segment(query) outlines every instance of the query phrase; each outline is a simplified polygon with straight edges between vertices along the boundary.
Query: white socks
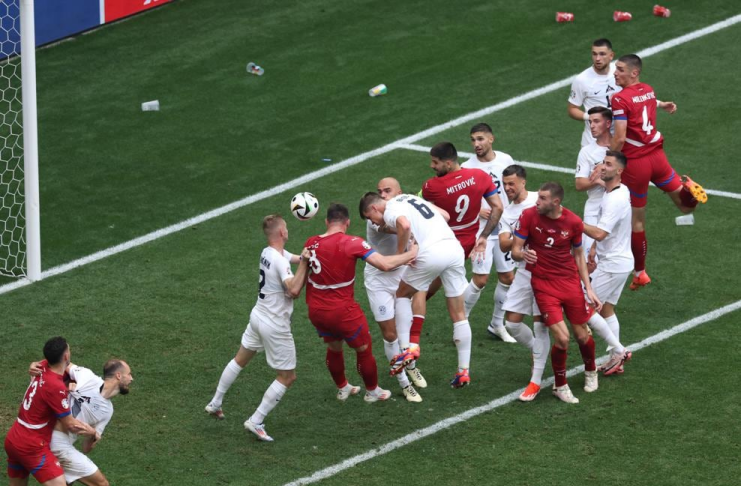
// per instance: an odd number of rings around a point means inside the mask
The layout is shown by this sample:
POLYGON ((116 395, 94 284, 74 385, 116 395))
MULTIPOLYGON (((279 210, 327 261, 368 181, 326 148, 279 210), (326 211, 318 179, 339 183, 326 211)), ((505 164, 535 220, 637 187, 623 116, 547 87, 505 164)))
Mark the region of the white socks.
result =
POLYGON ((531 350, 533 349, 534 341, 534 335, 530 328, 525 324, 521 322, 517 323, 509 321, 506 321, 505 326, 510 335, 519 343, 531 350))
POLYGON ((412 308, 412 300, 409 298, 395 298, 395 323, 399 345, 403 348, 409 347, 410 337, 410 332, 412 324, 413 313, 412 308))
POLYGON ((286 386, 282 384, 276 379, 271 384, 266 391, 260 404, 257 409, 250 418, 250 421, 254 424, 262 424, 265 418, 275 407, 279 402, 287 390, 286 386))
POLYGON ((453 338, 457 349, 458 359, 458 367, 462 369, 468 369, 470 366, 470 362, 472 334, 468 320, 463 320, 453 324, 453 338))
POLYGON ((613 333, 605 320, 602 316, 595 312, 590 318, 588 322, 589 326, 603 339, 606 341, 608 345, 612 348, 612 352, 620 354, 624 352, 625 349, 613 333))
POLYGON ((224 396, 238 376, 242 369, 233 358, 226 366, 219 381, 216 392, 210 403, 217 408, 221 407, 224 396))
POLYGON ((463 295, 464 299, 464 303, 465 315, 467 319, 471 311, 480 298, 480 295, 483 288, 477 287, 474 283, 472 279, 468 284, 465 290, 463 295))
MULTIPOLYGON (((393 341, 394 342, 389 342, 384 339, 384 352, 388 362, 390 363, 394 356, 401 353, 401 348, 400 348, 398 339, 393 341)), ((404 388, 410 384, 408 377, 404 369, 398 374, 396 376, 398 381, 401 387, 404 388)))
POLYGON ((616 314, 613 314, 612 316, 605 318, 605 320, 609 327, 613 335, 619 340, 620 338, 620 327, 618 319, 616 314))
POLYGON ((498 281, 494 294, 494 309, 491 324, 491 328, 497 328, 504 325, 504 314, 503 306, 510 286, 502 283, 498 281))
POLYGON ((533 355, 533 366, 531 378, 531 382, 540 385, 548 357, 551 346, 550 335, 547 327, 541 322, 533 322, 534 338, 532 351, 533 355))

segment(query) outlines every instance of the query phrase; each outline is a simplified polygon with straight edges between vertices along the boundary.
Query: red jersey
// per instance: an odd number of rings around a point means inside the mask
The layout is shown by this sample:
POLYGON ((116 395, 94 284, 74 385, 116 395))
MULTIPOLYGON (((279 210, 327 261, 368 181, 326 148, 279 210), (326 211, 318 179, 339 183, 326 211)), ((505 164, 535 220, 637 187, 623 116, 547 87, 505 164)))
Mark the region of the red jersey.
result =
POLYGON ((463 168, 454 172, 450 172, 444 176, 431 178, 423 186, 422 197, 448 212, 450 216, 448 223, 458 240, 462 243, 466 240, 475 239, 479 229, 479 216, 482 198, 497 194, 499 190, 490 175, 483 170, 463 168))
POLYGON ((613 95, 611 103, 614 120, 627 120, 626 141, 621 151, 630 159, 644 156, 663 146, 663 137, 656 127, 657 100, 653 88, 645 83, 638 83, 627 87, 613 95))
POLYGON ((524 210, 515 226, 515 235, 525 240, 530 249, 535 250, 537 255, 537 263, 533 265, 528 263, 525 268, 535 277, 551 280, 579 278, 578 271, 574 258, 571 252, 571 247, 578 247, 582 245, 583 224, 582 220, 570 210, 563 208, 561 216, 555 220, 539 214, 535 206, 524 210))
POLYGON ((309 272, 306 297, 308 307, 340 310, 349 303, 354 302, 354 283, 356 271, 356 261, 359 257, 364 260, 375 251, 366 241, 359 237, 348 235, 344 233, 335 233, 327 236, 314 236, 308 239, 304 246, 312 253, 309 262, 309 272))
POLYGON ((8 434, 8 439, 17 446, 23 446, 32 449, 49 444, 57 420, 71 414, 67 388, 62 376, 49 369, 45 359, 41 364, 43 371, 41 375, 33 378, 25 394, 19 409, 18 416, 8 434))

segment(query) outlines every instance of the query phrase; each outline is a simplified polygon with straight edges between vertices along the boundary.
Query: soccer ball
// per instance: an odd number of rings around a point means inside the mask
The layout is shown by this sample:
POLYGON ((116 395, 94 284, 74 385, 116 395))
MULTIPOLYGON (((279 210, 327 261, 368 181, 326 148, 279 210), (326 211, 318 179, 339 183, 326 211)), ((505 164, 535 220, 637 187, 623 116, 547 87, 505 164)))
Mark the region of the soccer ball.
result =
POLYGON ((319 208, 319 204, 317 198, 312 193, 306 192, 302 192, 297 194, 292 198, 290 208, 293 215, 300 220, 307 220, 315 216, 319 208))

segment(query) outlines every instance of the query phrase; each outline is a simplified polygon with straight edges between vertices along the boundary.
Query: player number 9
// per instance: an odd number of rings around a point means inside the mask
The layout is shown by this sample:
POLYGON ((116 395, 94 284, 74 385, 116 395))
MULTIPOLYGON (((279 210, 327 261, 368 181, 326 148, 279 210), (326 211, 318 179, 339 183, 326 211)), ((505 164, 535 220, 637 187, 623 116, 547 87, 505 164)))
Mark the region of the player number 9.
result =
POLYGON ((461 222, 465 216, 466 213, 469 207, 470 201, 469 197, 466 195, 461 195, 456 202, 455 211, 458 215, 456 219, 457 222, 461 222))

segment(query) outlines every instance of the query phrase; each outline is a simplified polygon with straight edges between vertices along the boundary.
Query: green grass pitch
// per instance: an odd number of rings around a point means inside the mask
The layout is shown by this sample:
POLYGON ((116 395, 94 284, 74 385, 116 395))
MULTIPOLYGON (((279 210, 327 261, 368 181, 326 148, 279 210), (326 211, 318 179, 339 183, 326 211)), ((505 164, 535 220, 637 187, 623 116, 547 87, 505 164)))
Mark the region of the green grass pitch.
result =
MULTIPOLYGON (((596 37, 610 37, 618 55, 644 49, 741 13, 736 1, 672 1, 670 19, 653 18, 650 3, 631 0, 612 5, 587 0, 471 3, 430 0, 425 2, 184 0, 37 52, 43 265, 46 270, 148 233, 320 169, 334 163, 578 73, 589 65, 589 45, 596 37), (555 10, 574 12, 575 23, 556 24, 555 10), (632 11, 632 22, 613 23, 612 10, 632 11), (140 112, 140 103, 159 98, 161 112, 140 112), (262 78, 245 74, 249 60, 266 68, 262 78), (389 94, 370 99, 367 90, 382 82, 389 94)), ((0 370, 0 430, 10 428, 27 382, 26 369, 49 337, 62 333, 72 344, 73 361, 98 370, 111 355, 128 360, 135 378, 130 395, 114 399, 116 414, 92 457, 114 485, 283 485, 526 386, 530 357, 523 349, 490 340, 486 334, 494 285, 488 287, 471 316, 474 339, 471 386, 457 391, 446 385, 457 365, 443 299, 430 301, 420 366, 430 384, 419 406, 404 402, 392 378, 381 376, 381 385, 394 391, 394 401, 369 405, 358 399, 339 404, 324 364, 324 347, 308 321, 303 298, 296 303, 293 326, 299 358, 297 382, 265 422, 274 444, 259 443, 241 428, 274 376, 260 356, 243 372, 223 402, 227 420, 217 423, 203 412, 223 368, 235 352, 257 294, 257 258, 264 244, 259 222, 266 213, 287 212, 292 194, 307 189, 322 203, 344 201, 353 213, 352 233, 362 234, 365 228, 356 213, 358 198, 381 178, 392 174, 412 193, 431 175, 426 154, 399 149, 131 250, 0 296, 0 370)), ((636 353, 624 376, 601 380, 598 393, 585 395, 582 374, 569 380, 581 403, 570 408, 543 392, 533 404, 512 403, 325 479, 322 484, 465 484, 554 485, 626 483, 642 485, 730 485, 738 481, 740 448, 739 315, 737 311, 636 353)), ((619 307, 623 343, 633 343, 740 299, 739 254, 741 200, 714 196, 697 211, 695 226, 675 227, 676 208, 657 190, 651 188, 648 222, 650 286, 636 293, 625 291, 619 307)), ((658 114, 667 154, 674 167, 711 189, 741 193, 737 158, 741 120, 738 116, 741 26, 736 25, 646 58, 642 80, 654 86, 660 99, 678 102, 677 115, 658 114)), ((579 148, 581 125, 566 116, 567 87, 485 117, 497 136, 495 147, 521 160, 572 168, 579 148)), ((321 217, 303 223, 289 217, 290 250, 297 251, 308 236, 324 231, 321 217)), ((425 147, 446 139, 468 152, 468 123, 418 142, 425 147)), ((549 179, 573 188, 573 175, 530 169, 529 189, 549 179)), ((580 212, 585 198, 568 189, 564 205, 580 212)), ((379 331, 371 322, 376 358, 384 362, 379 331)), ((352 354, 345 353, 349 379, 359 383, 352 354)), ((359 265, 356 298, 368 308, 359 265)), ((568 365, 578 365, 578 352, 573 348, 568 365)))

